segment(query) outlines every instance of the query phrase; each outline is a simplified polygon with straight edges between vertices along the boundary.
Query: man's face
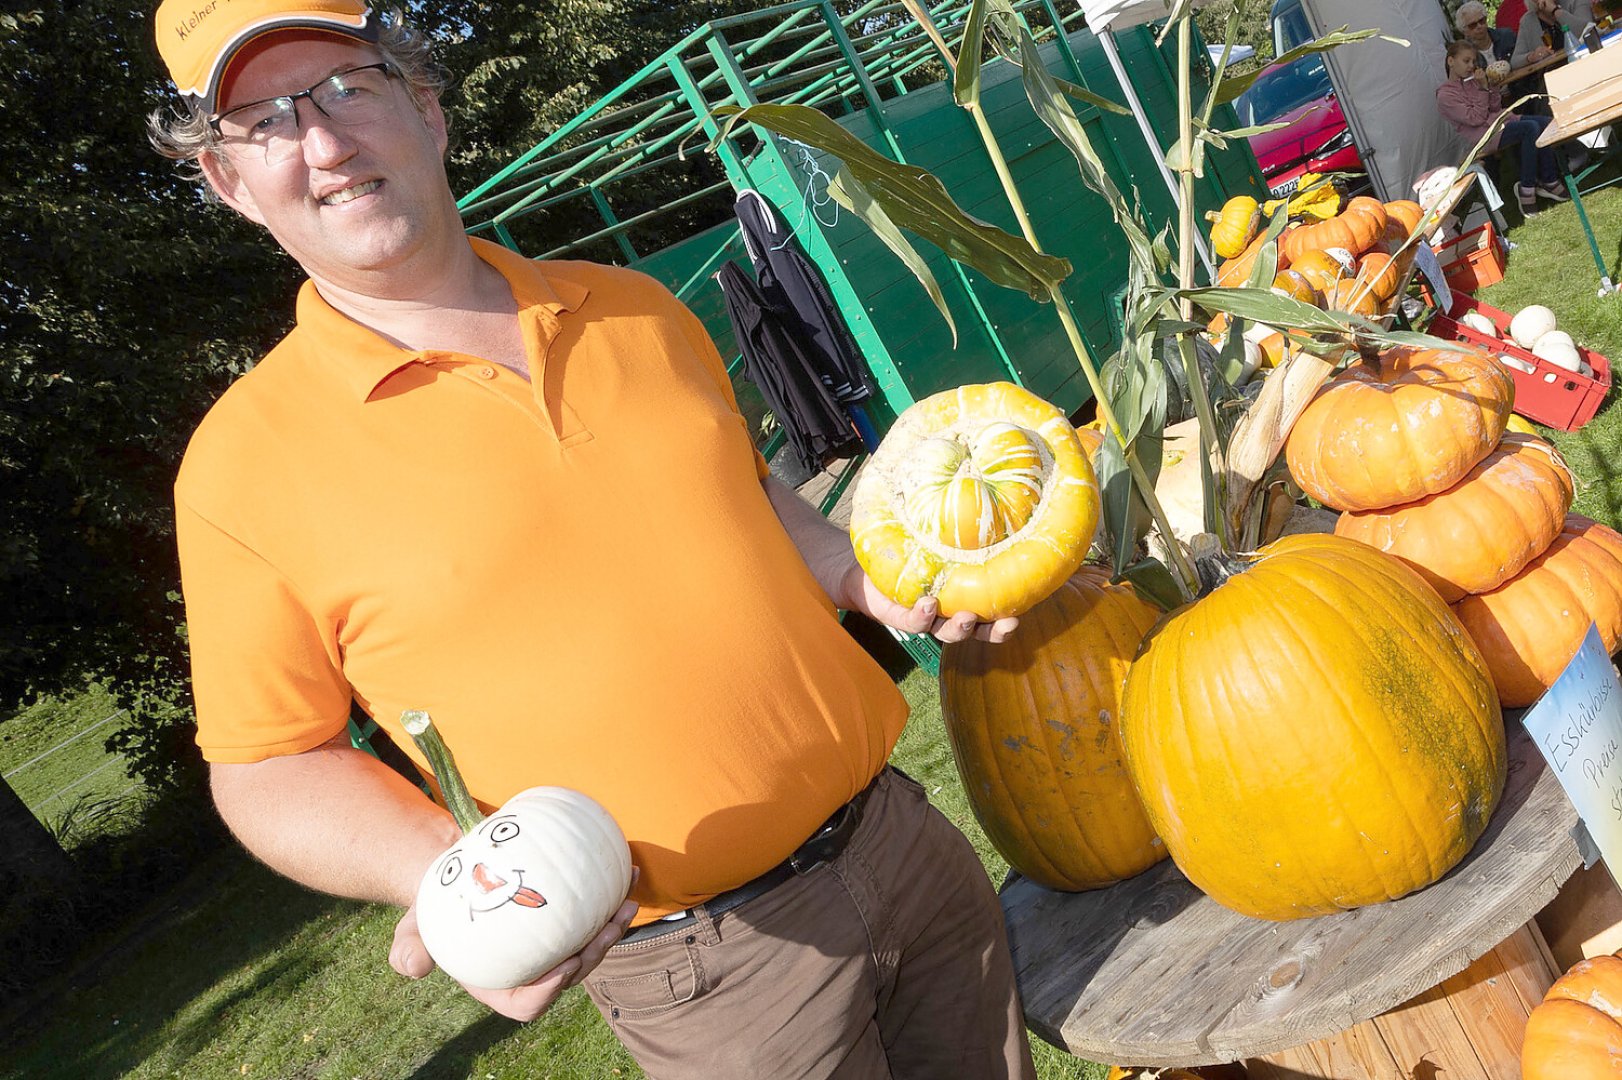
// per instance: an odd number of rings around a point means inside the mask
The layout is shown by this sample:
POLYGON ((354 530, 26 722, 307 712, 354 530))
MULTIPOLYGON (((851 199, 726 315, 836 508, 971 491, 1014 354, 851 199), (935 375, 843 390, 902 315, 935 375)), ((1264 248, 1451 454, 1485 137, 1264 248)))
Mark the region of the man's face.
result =
POLYGON ((1483 49, 1490 48, 1492 44, 1491 37, 1489 33, 1486 15, 1482 12, 1473 16, 1462 23, 1461 28, 1467 40, 1479 48, 1483 49))
POLYGON ((1558 0, 1534 0, 1534 4, 1540 16, 1546 20, 1553 16, 1558 7, 1558 0))
MULTIPOLYGON (((382 119, 359 126, 343 126, 320 114, 308 98, 298 100, 299 145, 289 159, 272 163, 252 145, 226 145, 221 158, 206 154, 201 162, 208 179, 227 204, 265 227, 314 279, 358 289, 462 232, 442 165, 447 138, 443 115, 435 101, 418 110, 405 83, 391 77, 388 92, 392 106, 382 119)), ((297 93, 334 74, 379 61, 377 50, 367 43, 331 34, 286 32, 252 42, 231 66, 217 107, 221 113, 246 103, 297 93)))

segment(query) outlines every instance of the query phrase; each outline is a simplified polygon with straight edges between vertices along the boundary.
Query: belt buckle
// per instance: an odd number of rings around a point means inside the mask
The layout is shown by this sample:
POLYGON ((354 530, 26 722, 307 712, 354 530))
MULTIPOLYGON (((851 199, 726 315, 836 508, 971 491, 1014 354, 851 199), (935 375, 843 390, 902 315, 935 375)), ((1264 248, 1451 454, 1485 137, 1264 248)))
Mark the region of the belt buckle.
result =
POLYGON ((846 803, 788 859, 789 865, 796 874, 803 875, 835 857, 841 852, 857 822, 858 815, 854 803, 846 803))

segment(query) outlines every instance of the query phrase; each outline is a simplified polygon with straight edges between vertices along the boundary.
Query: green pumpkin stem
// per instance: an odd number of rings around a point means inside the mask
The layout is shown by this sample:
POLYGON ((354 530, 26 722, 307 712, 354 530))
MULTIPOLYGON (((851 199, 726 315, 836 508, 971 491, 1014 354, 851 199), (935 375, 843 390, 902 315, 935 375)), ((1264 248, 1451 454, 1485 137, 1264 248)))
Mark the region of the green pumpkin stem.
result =
POLYGON ((464 834, 472 833, 485 817, 470 794, 448 747, 434 726, 427 712, 420 710, 404 710, 401 715, 401 724, 428 760, 447 806, 464 834))

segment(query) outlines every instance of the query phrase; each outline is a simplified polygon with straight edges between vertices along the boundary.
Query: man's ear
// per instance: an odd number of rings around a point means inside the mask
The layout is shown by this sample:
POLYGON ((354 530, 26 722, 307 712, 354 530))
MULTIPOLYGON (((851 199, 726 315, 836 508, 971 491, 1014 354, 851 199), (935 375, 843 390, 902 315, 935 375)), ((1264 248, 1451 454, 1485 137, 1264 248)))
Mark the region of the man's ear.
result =
POLYGON ((443 159, 448 149, 448 123, 437 96, 432 94, 425 94, 421 100, 421 114, 434 139, 440 155, 443 159))
POLYGON ((258 209, 257 204, 235 168, 219 152, 205 151, 199 159, 199 165, 206 180, 217 196, 225 203, 246 218, 263 226, 266 222, 258 209))

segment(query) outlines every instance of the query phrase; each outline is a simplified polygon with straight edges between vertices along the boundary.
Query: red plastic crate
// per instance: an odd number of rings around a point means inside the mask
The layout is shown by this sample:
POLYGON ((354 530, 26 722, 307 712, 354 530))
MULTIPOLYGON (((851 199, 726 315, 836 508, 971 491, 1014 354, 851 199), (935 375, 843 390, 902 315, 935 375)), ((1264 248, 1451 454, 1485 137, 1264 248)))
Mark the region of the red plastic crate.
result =
POLYGON ((1472 293, 1478 289, 1502 281, 1505 271, 1505 246, 1490 221, 1434 249, 1449 287, 1456 292, 1472 293))
POLYGON ((1512 315, 1461 293, 1455 293, 1453 308, 1447 315, 1435 315, 1427 331, 1436 337, 1467 342, 1497 355, 1509 355, 1537 366, 1531 374, 1507 365, 1516 387, 1514 411, 1527 418, 1564 431, 1575 431, 1594 417, 1611 387, 1611 371, 1607 357, 1579 345, 1578 354, 1592 368, 1593 378, 1560 368, 1536 356, 1507 337, 1512 315), (1503 337, 1494 340, 1458 322, 1465 313, 1473 311, 1490 318, 1503 337))

